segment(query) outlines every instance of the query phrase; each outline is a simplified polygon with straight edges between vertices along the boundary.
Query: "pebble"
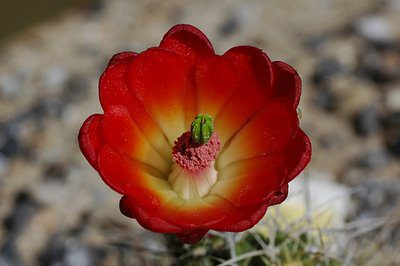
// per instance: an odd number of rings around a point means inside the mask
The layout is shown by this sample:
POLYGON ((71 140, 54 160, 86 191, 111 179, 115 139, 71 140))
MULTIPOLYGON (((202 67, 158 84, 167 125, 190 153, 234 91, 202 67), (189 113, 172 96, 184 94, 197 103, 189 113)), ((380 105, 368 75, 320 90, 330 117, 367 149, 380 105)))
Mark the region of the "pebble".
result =
POLYGON ((361 154, 360 158, 358 160, 358 165, 369 169, 373 169, 384 166, 388 163, 389 157, 386 151, 382 149, 374 149, 376 150, 371 150, 361 154))
POLYGON ((363 136, 369 136, 378 132, 380 128, 380 116, 379 112, 376 107, 372 106, 369 106, 361 110, 354 116, 353 120, 353 124, 354 130, 358 135, 363 136))
POLYGON ((69 246, 66 251, 64 256, 65 265, 68 266, 88 266, 93 265, 91 252, 89 248, 78 243, 69 246))
POLYGON ((37 122, 41 124, 43 123, 43 118, 48 117, 60 118, 63 114, 66 105, 65 100, 63 97, 57 96, 52 96, 43 99, 35 104, 31 109, 29 113, 29 115, 33 117, 37 120, 39 120, 37 122))
POLYGON ((391 42, 394 37, 394 33, 390 23, 385 17, 374 15, 369 15, 358 19, 355 23, 355 28, 356 32, 369 41, 374 42, 380 43, 384 43, 391 42))
POLYGON ((377 83, 381 83, 388 82, 392 80, 392 78, 389 73, 385 68, 382 56, 377 50, 370 48, 360 52, 359 57, 360 62, 359 67, 360 71, 366 79, 369 79, 377 83))
POLYGON ((25 191, 20 191, 16 196, 14 200, 14 207, 12 211, 9 215, 5 220, 4 225, 7 230, 8 231, 14 234, 19 232, 29 221, 30 218, 37 212, 40 207, 39 203, 35 201, 29 193, 25 191))
POLYGON ((388 212, 388 210, 394 208, 400 199, 400 183, 393 181, 385 181, 378 177, 374 176, 367 179, 364 178, 363 182, 359 184, 352 195, 353 201, 355 203, 356 215, 367 217, 378 217, 383 214, 388 212), (392 204, 385 204, 389 202, 392 204))
MULTIPOLYGON (((9 160, 5 155, 1 154, 0 155, 0 177, 6 174, 9 168, 10 162, 9 160)), ((1 178, 0 180, 0 187, 1 185, 1 178)))
POLYGON ((396 88, 394 88, 387 90, 385 97, 385 105, 389 112, 400 112, 400 84, 398 84, 396 88))
POLYGON ((59 65, 55 65, 49 67, 44 70, 42 80, 43 78, 44 84, 49 89, 58 91, 62 86, 65 82, 68 76, 68 72, 67 71, 63 66, 59 65))
POLYGON ((400 0, 389 0, 387 1, 390 7, 395 9, 399 9, 400 11, 400 0))
POLYGON ((0 126, 0 154, 8 158, 11 158, 19 154, 23 151, 23 146, 22 148, 20 141, 17 139, 18 123, 19 122, 11 121, 0 126))
POLYGON ((43 172, 43 176, 46 181, 65 182, 66 178, 69 169, 67 164, 61 163, 53 163, 46 166, 43 172))
POLYGON ((332 58, 327 58, 322 60, 315 66, 314 72, 312 76, 312 81, 317 85, 323 85, 330 82, 330 79, 339 74, 343 72, 343 69, 341 65, 336 59, 332 58))
POLYGON ((0 75, 0 97, 6 99, 11 99, 17 96, 20 85, 21 85, 17 77, 17 75, 0 75))
POLYGON ((394 155, 400 157, 400 130, 396 130, 388 133, 385 138, 385 142, 389 151, 390 152, 394 155))
POLYGON ((235 16, 230 16, 221 24, 218 30, 220 36, 224 37, 228 37, 232 35, 240 29, 240 23, 239 19, 235 16))
POLYGON ((67 101, 72 102, 81 101, 79 100, 85 99, 88 93, 89 85, 87 78, 80 74, 74 74, 69 77, 65 83, 63 96, 62 98, 67 101))
POLYGON ((314 90, 313 95, 313 103, 317 106, 323 109, 328 112, 333 112, 337 110, 339 102, 339 98, 337 94, 328 86, 324 87, 318 87, 314 90))
POLYGON ((385 131, 384 138, 385 136, 385 143, 387 147, 389 152, 396 156, 400 156, 400 112, 389 113, 383 120, 383 123, 385 131))

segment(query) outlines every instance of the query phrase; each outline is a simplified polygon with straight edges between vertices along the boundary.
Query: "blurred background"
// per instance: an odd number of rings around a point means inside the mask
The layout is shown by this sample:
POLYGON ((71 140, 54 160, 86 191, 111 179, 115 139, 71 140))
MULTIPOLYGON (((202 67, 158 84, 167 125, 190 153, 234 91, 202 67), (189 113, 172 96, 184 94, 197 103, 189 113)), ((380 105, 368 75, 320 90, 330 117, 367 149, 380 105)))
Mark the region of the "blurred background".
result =
POLYGON ((225 237, 216 233, 195 247, 182 246, 173 240, 144 230, 136 222, 121 215, 118 209, 119 196, 105 186, 80 153, 77 143, 77 133, 84 119, 92 113, 101 112, 97 89, 98 79, 112 54, 126 50, 139 52, 158 44, 164 33, 176 23, 189 23, 199 27, 211 40, 217 53, 222 53, 231 47, 244 44, 257 46, 267 52, 271 59, 285 61, 297 69, 303 81, 303 94, 301 99, 302 127, 311 138, 313 145, 313 158, 308 168, 291 186, 290 198, 285 204, 271 209, 262 223, 249 233, 232 236, 238 244, 236 251, 238 256, 259 250, 260 261, 247 260, 248 265, 299 263, 294 265, 323 265, 400 265, 400 0, 279 0, 222 1, 86 0, 28 0, 10 1, 0 0, 0 265, 190 265, 216 265, 230 259, 225 237))

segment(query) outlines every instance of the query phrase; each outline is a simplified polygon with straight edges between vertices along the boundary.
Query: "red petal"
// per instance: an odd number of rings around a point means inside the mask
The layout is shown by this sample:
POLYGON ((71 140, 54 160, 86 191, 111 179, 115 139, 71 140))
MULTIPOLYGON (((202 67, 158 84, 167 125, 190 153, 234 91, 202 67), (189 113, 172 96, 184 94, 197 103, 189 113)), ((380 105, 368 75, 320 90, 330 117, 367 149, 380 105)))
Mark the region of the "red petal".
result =
POLYGON ((128 63, 138 54, 134 52, 132 52, 126 51, 128 52, 123 52, 115 54, 109 61, 108 66, 109 67, 114 64, 123 62, 128 63))
POLYGON ((195 244, 201 240, 207 233, 210 230, 206 229, 202 229, 204 230, 194 230, 186 231, 182 233, 176 234, 178 238, 180 238, 182 242, 186 243, 187 244, 195 244))
POLYGON ((296 109, 299 103, 301 92, 301 80, 297 72, 289 65, 283 62, 276 61, 272 63, 274 79, 273 78, 274 97, 282 97, 287 99, 291 102, 292 106, 296 109))
POLYGON ((250 229, 251 228, 259 222, 265 214, 269 206, 268 204, 263 204, 258 206, 257 206, 255 211, 245 219, 242 220, 237 223, 227 226, 225 230, 233 231, 235 232, 239 232, 250 229))
POLYGON ((288 194, 288 185, 286 182, 281 188, 276 191, 274 196, 269 200, 269 206, 271 206, 276 205, 281 203, 287 198, 288 194))
POLYGON ((225 53, 222 57, 229 59, 235 66, 238 74, 242 80, 242 82, 248 86, 254 86, 256 90, 263 90, 259 93, 267 98, 272 95, 272 80, 271 76, 272 70, 272 65, 270 60, 268 56, 261 50, 255 47, 249 46, 238 46, 233 48, 232 48, 225 53))
POLYGON ((112 150, 110 146, 106 143, 101 149, 98 156, 98 164, 99 172, 105 183, 120 194, 128 194, 134 198, 141 206, 151 206, 155 208, 159 207, 163 201, 169 198, 171 190, 169 184, 161 177, 159 172, 140 163, 132 160, 112 150))
POLYGON ((281 102, 271 100, 271 101, 266 104, 264 108, 257 112, 247 124, 232 138, 231 142, 226 144, 226 149, 222 151, 218 161, 219 167, 224 167, 229 164, 236 161, 241 160, 282 150, 292 138, 298 126, 298 121, 296 111, 288 109, 287 105, 281 102))
POLYGON ((240 232, 249 229, 255 225, 264 216, 266 211, 268 207, 268 204, 258 204, 254 205, 246 206, 239 208, 233 213, 229 216, 224 219, 211 227, 210 226, 210 230, 227 231, 236 232, 240 232))
POLYGON ((116 62, 110 67, 108 67, 101 77, 99 87, 100 101, 105 112, 109 110, 113 110, 115 106, 125 106, 129 112, 132 119, 148 141, 150 145, 156 149, 168 161, 171 157, 171 151, 169 145, 164 136, 159 128, 154 122, 144 107, 141 101, 133 94, 128 85, 127 78, 127 71, 129 67, 128 63, 124 62, 116 62))
POLYGON ((185 203, 181 206, 170 204, 165 205, 161 217, 166 220, 183 228, 190 230, 201 228, 207 228, 211 225, 216 223, 224 218, 225 218, 227 210, 220 208, 219 203, 212 199, 211 198, 209 202, 203 199, 193 199, 183 202, 185 203))
MULTIPOLYGON (((211 226, 210 229, 228 231, 241 231, 249 229, 257 223, 263 216, 268 206, 279 204, 285 200, 288 194, 288 186, 287 182, 291 180, 299 174, 306 166, 309 162, 311 157, 311 144, 308 138, 300 128, 294 137, 283 151, 279 153, 275 153, 265 156, 261 156, 247 160, 240 161, 230 165, 224 169, 220 169, 220 179, 229 181, 229 177, 235 174, 247 174, 249 177, 255 173, 260 172, 266 173, 266 180, 270 181, 270 176, 267 177, 269 167, 285 169, 279 177, 281 183, 273 193, 264 198, 260 197, 261 203, 254 205, 246 205, 234 211, 223 220, 211 226)), ((230 195, 236 197, 237 193, 242 193, 242 191, 236 192, 229 191, 229 184, 227 184, 223 196, 228 198, 230 195)), ((238 201, 240 203, 256 198, 253 194, 249 197, 238 201)), ((249 179, 250 186, 254 183, 249 179)), ((256 184, 264 184, 261 181, 256 184)), ((222 183, 221 188, 224 188, 222 183)))
POLYGON ((177 55, 162 49, 154 48, 146 51, 138 55, 136 59, 132 62, 129 73, 129 77, 132 89, 137 96, 143 103, 143 105, 165 134, 172 146, 177 137, 187 130, 185 123, 185 99, 186 92, 191 85, 188 73, 188 68, 177 55))
POLYGON ((97 158, 99 151, 101 147, 105 142, 104 138, 101 131, 101 127, 103 119, 103 116, 99 114, 93 114, 86 119, 83 124, 79 132, 78 138, 79 140, 79 145, 82 152, 85 157, 94 169, 98 170, 97 162, 97 158))
POLYGON ((140 194, 148 194, 146 190, 138 190, 136 191, 129 190, 129 195, 125 201, 120 204, 122 213, 127 216, 137 219, 141 225, 150 230, 158 232, 171 233, 178 233, 182 231, 189 231, 196 230, 200 228, 205 229, 226 217, 226 214, 232 212, 232 206, 227 207, 222 200, 217 199, 221 204, 216 203, 215 197, 210 197, 207 200, 197 199, 190 200, 186 202, 178 198, 170 197, 168 201, 162 199, 144 200, 134 196, 140 194))
POLYGON ((267 156, 260 156, 245 160, 238 161, 229 165, 226 168, 219 170, 219 179, 210 192, 221 196, 237 207, 256 204, 262 202, 269 197, 274 195, 276 190, 280 187, 285 178, 284 159, 283 154, 277 153, 267 156))
POLYGON ((239 78, 238 88, 221 111, 218 117, 215 118, 215 125, 221 138, 223 143, 226 143, 251 117, 257 110, 261 108, 272 95, 272 82, 271 78, 272 66, 270 61, 267 55, 257 48, 248 46, 239 46, 231 49, 222 56, 228 59, 234 64, 236 72, 239 78))
POLYGON ((191 25, 181 24, 173 27, 165 34, 160 44, 160 47, 167 49, 192 61, 195 61, 202 57, 215 54, 212 45, 206 36, 198 29, 191 25))
POLYGON ((220 56, 213 56, 202 60, 197 66, 196 71, 196 84, 198 112, 204 114, 209 113, 214 119, 228 100, 236 88, 237 84, 237 74, 236 74, 232 64, 226 59, 220 56))
POLYGON ((290 142, 285 150, 285 159, 287 167, 289 170, 287 178, 289 182, 301 173, 311 160, 311 142, 307 135, 300 129, 298 129, 297 133, 291 142, 290 142))
POLYGON ((103 130, 106 140, 114 150, 126 155, 132 159, 157 169, 165 175, 167 175, 170 169, 170 162, 164 159, 148 142, 138 126, 134 122, 129 114, 127 109, 123 106, 114 106, 113 108, 106 111, 104 115, 103 130))
MULTIPOLYGON (((129 88, 127 84, 126 75, 127 70, 129 66, 128 62, 115 62, 109 65, 100 78, 99 85, 99 92, 100 102, 104 110, 107 110, 111 108, 115 105, 123 105, 128 106, 132 101, 132 99, 129 92, 129 88)), ((112 58, 110 62, 113 60, 112 58)))
POLYGON ((154 232, 167 233, 179 233, 183 230, 177 226, 163 220, 157 217, 153 217, 149 215, 146 211, 137 204, 128 196, 123 196, 120 202, 120 209, 123 214, 131 218, 135 218, 138 222, 141 225, 145 228, 154 232))
POLYGON ((130 218, 136 219, 134 218, 136 217, 133 210, 133 209, 131 205, 132 204, 129 199, 128 196, 124 196, 120 199, 119 208, 122 214, 130 218))

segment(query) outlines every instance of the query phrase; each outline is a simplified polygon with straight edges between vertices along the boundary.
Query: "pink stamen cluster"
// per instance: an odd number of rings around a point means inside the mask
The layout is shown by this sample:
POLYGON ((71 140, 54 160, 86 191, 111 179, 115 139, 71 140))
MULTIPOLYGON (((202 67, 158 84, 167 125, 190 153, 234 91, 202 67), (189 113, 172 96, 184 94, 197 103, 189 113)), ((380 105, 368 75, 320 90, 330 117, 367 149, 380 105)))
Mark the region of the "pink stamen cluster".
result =
POLYGON ((200 171, 206 168, 210 167, 211 163, 215 160, 221 148, 221 143, 220 139, 216 133, 214 132, 208 142, 204 144, 196 144, 192 139, 190 131, 184 133, 175 141, 174 146, 172 150, 173 158, 174 162, 178 164, 183 168, 190 171, 195 172, 200 171))

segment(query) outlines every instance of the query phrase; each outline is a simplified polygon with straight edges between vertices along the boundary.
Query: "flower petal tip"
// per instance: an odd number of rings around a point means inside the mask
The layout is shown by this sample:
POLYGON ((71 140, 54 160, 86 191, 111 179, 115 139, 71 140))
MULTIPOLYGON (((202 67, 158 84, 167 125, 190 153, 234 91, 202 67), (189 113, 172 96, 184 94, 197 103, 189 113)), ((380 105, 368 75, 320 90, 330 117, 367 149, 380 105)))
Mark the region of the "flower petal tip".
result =
POLYGON ((84 156, 92 167, 97 170, 98 168, 97 158, 101 147, 102 147, 105 142, 101 131, 101 127, 103 118, 103 116, 99 114, 93 114, 86 119, 80 129, 78 136, 79 146, 84 156))
POLYGON ((162 48, 169 50, 179 55, 187 57, 193 60, 199 59, 202 56, 206 56, 214 54, 214 50, 212 44, 204 33, 197 28, 191 25, 187 24, 178 24, 171 28, 164 36, 159 46, 162 48))

